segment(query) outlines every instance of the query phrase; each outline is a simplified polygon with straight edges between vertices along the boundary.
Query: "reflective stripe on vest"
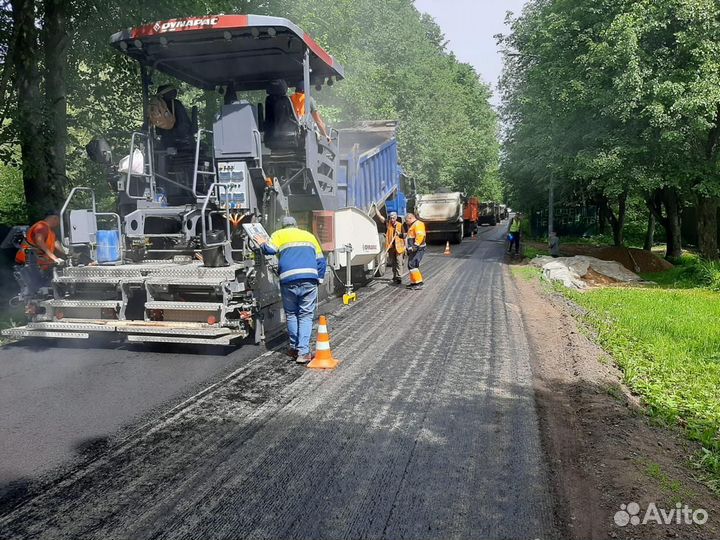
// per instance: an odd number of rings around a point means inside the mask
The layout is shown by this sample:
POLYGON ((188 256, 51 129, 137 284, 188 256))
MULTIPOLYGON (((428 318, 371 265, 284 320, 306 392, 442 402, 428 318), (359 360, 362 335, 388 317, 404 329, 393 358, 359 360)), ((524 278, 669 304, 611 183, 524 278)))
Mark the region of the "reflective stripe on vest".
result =
POLYGON ((317 268, 300 268, 296 269, 288 270, 279 274, 280 280, 284 280, 290 277, 298 275, 308 275, 317 278, 318 276, 318 272, 317 268))

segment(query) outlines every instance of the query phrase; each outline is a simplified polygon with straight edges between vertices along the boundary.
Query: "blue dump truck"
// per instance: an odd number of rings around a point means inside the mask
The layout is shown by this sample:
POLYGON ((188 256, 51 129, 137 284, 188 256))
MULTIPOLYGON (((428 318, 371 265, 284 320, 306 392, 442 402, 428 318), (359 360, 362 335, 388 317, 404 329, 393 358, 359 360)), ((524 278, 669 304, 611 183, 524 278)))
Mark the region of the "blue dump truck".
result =
POLYGON ((351 206, 370 212, 374 204, 381 211, 395 211, 401 216, 405 216, 407 209, 407 193, 413 191, 411 184, 399 164, 396 134, 398 121, 367 121, 356 125, 340 128, 340 164, 338 172, 339 208, 351 206))
MULTIPOLYGON (((339 152, 340 158, 337 177, 338 193, 338 208, 354 207, 372 217, 376 210, 385 216, 390 212, 397 212, 402 219, 407 212, 407 197, 414 195, 414 186, 399 164, 396 134, 398 125, 397 121, 368 121, 339 128, 339 152)), ((383 249, 377 260, 366 269, 370 271, 370 275, 383 275, 386 267, 386 255, 383 249)), ((377 231, 381 246, 384 246, 385 226, 378 222, 377 231)), ((353 232, 337 230, 336 235, 351 237, 353 232)))

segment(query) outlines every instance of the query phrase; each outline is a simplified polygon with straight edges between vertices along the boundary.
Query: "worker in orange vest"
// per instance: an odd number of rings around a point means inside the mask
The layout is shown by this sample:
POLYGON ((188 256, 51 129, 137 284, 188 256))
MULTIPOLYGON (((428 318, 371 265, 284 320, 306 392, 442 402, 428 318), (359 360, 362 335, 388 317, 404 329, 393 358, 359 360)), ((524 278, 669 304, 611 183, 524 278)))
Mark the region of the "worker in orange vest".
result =
POLYGON ((306 106, 309 106, 310 113, 321 132, 324 137, 330 142, 331 138, 327 131, 326 126, 317 108, 317 104, 312 96, 308 98, 305 93, 304 86, 304 82, 300 81, 295 86, 295 93, 290 97, 298 119, 302 119, 306 113, 306 106))
POLYGON ((32 252, 37 262, 38 267, 42 270, 50 270, 54 264, 59 264, 64 261, 55 254, 65 255, 65 251, 60 243, 57 239, 56 231, 60 224, 60 219, 57 212, 53 211, 47 213, 44 219, 36 223, 29 228, 25 236, 25 239, 16 255, 15 260, 16 264, 21 265, 25 265, 28 261, 28 255, 32 252))
POLYGON ((406 217, 406 223, 408 227, 407 238, 407 250, 409 258, 408 265, 410 272, 410 283, 407 288, 415 290, 423 289, 423 278, 419 268, 426 249, 426 231, 424 223, 417 219, 413 213, 408 213, 406 217))
POLYGON ((402 284, 401 276, 400 259, 406 250, 404 236, 405 236, 402 223, 398 219, 398 214, 395 212, 390 212, 387 221, 382 215, 378 213, 377 214, 380 221, 387 224, 385 249, 388 255, 390 264, 393 272, 393 282, 396 284, 402 284))

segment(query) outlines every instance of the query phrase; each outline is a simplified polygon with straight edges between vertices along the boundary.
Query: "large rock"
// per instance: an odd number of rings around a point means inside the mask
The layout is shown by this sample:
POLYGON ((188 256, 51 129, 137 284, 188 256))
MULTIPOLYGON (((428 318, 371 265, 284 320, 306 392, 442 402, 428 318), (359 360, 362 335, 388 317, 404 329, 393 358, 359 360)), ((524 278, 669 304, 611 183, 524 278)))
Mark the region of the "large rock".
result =
POLYGON ((593 257, 585 256, 564 257, 554 258, 547 256, 541 256, 532 260, 531 264, 542 269, 544 278, 549 281, 558 281, 568 288, 581 290, 588 287, 587 279, 592 273, 604 276, 612 281, 625 283, 642 281, 641 277, 626 268, 618 262, 601 260, 593 257))

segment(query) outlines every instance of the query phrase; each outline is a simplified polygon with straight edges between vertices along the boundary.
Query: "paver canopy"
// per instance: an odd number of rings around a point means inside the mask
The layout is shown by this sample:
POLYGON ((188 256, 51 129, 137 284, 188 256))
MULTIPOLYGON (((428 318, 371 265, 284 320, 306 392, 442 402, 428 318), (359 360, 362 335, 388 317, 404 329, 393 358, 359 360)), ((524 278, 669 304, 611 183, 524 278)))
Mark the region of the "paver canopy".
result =
POLYGON ((250 15, 220 15, 197 18, 177 19, 157 22, 119 32, 111 36, 111 45, 141 63, 199 88, 210 90, 223 86, 233 86, 237 91, 265 90, 271 80, 284 79, 290 87, 303 79, 303 57, 308 50, 311 73, 311 84, 325 84, 330 77, 336 80, 344 78, 344 69, 307 34, 295 24, 284 18, 250 15))

